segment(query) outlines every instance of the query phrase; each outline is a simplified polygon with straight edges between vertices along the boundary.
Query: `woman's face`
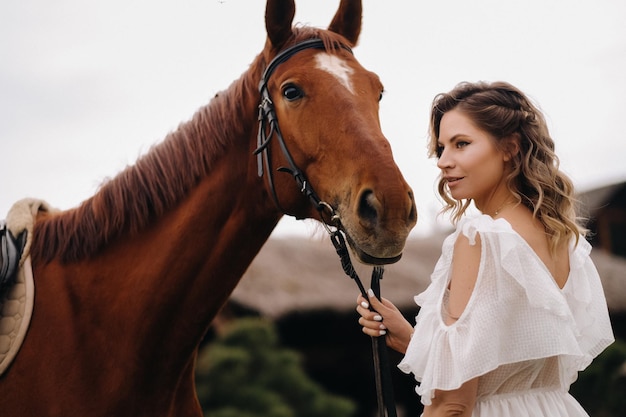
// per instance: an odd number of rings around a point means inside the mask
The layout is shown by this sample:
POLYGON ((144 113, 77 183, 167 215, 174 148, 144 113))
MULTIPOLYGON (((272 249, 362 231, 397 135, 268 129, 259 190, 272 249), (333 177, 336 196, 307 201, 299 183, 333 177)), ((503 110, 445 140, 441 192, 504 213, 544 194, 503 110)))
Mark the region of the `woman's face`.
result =
POLYGON ((442 170, 442 177, 446 183, 452 197, 457 200, 466 199, 473 199, 477 207, 481 208, 490 202, 494 195, 506 189, 505 182, 505 164, 508 159, 504 153, 497 148, 495 138, 485 131, 480 129, 461 111, 454 109, 445 113, 441 119, 438 146, 438 158, 437 166, 442 170))

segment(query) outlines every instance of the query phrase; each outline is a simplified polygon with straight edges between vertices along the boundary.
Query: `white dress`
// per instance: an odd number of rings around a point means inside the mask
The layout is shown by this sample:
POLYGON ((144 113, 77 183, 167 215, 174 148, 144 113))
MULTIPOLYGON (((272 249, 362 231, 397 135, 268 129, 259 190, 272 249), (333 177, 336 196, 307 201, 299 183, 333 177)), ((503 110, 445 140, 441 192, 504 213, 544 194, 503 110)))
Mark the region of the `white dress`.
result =
POLYGON ((441 256, 431 277, 431 285, 414 299, 421 308, 416 320, 415 331, 399 368, 405 373, 413 373, 419 384, 416 389, 424 405, 430 405, 436 389, 451 390, 458 388, 466 381, 478 377, 478 394, 473 416, 488 417, 570 417, 587 416, 586 412, 568 392, 570 384, 576 380, 578 371, 585 369, 598 354, 614 341, 605 299, 598 273, 589 256, 591 246, 582 236, 577 246, 573 238, 569 247, 570 273, 564 288, 560 289, 541 260, 521 236, 515 232, 506 220, 482 216, 461 221, 456 231, 444 241, 441 256), (454 324, 447 326, 443 320, 454 244, 461 232, 474 244, 477 232, 481 240, 481 258, 477 282, 464 312, 454 324))

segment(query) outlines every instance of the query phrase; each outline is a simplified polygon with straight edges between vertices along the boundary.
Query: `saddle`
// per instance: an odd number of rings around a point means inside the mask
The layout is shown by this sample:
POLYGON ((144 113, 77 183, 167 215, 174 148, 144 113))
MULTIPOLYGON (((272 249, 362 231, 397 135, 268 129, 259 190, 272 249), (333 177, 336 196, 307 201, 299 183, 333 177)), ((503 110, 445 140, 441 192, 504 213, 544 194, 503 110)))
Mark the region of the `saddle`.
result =
POLYGON ((24 199, 15 203, 11 208, 7 216, 6 222, 0 220, 0 377, 7 370, 16 356, 26 336, 34 308, 34 295, 35 291, 30 254, 34 224, 38 213, 52 210, 48 204, 41 200, 31 199, 24 199))
POLYGON ((27 231, 23 230, 16 238, 8 228, 5 221, 0 221, 0 295, 4 292, 6 288, 10 287, 15 281, 16 274, 22 255, 26 243, 27 231))

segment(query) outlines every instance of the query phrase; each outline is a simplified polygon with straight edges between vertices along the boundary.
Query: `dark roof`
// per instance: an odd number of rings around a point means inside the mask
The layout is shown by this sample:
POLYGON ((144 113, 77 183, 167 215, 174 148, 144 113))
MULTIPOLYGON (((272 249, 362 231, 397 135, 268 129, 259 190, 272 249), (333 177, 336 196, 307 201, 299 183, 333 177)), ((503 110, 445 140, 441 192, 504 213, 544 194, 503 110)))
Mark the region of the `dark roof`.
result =
MULTIPOLYGON (((241 304, 259 311, 270 317, 278 317, 293 310, 333 309, 338 310, 354 310, 359 287, 343 272, 338 256, 327 237, 322 239, 292 238, 273 238, 268 241, 249 268, 232 295, 232 299, 241 304)), ((386 266, 381 284, 383 296, 393 300, 400 305, 410 305, 414 295, 425 289, 440 251, 442 236, 427 240, 415 239, 408 242, 402 259, 396 264, 386 266)), ((353 258, 354 266, 365 287, 369 287, 372 268, 360 264, 353 258)))
POLYGON ((626 193, 626 180, 595 188, 579 193, 579 199, 582 205, 586 208, 587 214, 592 217, 601 209, 613 203, 616 198, 623 200, 625 191, 626 193))

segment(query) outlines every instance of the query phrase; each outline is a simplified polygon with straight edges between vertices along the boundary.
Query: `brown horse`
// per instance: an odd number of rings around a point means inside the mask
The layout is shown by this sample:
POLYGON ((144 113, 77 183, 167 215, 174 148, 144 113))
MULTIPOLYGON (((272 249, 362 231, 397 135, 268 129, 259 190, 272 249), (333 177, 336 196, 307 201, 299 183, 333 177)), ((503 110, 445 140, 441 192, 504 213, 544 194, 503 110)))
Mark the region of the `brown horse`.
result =
POLYGON ((140 159, 100 187, 97 193, 72 210, 55 213, 40 212, 35 225, 31 255, 36 287, 36 297, 31 328, 14 363, 0 379, 0 415, 14 417, 43 416, 202 416, 194 386, 194 367, 197 348, 213 319, 283 214, 333 223, 336 215, 356 256, 370 263, 384 263, 396 260, 417 217, 411 191, 393 160, 391 149, 380 128, 377 105, 383 88, 377 76, 361 67, 349 49, 356 44, 361 28, 361 1, 343 0, 327 31, 308 27, 293 28, 294 0, 268 0, 265 19, 268 38, 264 50, 255 58, 247 72, 140 159), (292 167, 267 123, 259 127, 258 110, 261 97, 259 83, 267 66, 280 52, 313 38, 323 42, 293 52, 271 71, 266 85, 285 146, 299 172, 300 185, 276 167, 292 167), (257 131, 269 140, 260 147, 268 150, 263 175, 259 177, 257 131), (322 202, 316 206, 303 192, 312 188, 322 202))

